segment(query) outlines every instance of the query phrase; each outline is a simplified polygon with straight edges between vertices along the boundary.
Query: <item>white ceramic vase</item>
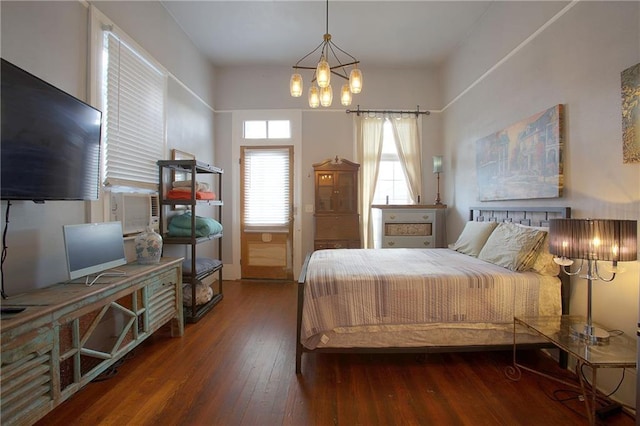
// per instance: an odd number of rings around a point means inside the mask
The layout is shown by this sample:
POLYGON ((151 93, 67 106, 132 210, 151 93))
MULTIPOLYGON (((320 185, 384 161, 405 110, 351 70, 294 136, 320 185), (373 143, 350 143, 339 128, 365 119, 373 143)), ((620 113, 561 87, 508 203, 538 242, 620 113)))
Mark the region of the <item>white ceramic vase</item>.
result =
POLYGON ((162 252, 162 244, 163 244, 161 235, 155 232, 151 227, 147 227, 145 231, 136 236, 135 240, 135 248, 138 264, 155 264, 159 262, 162 252))

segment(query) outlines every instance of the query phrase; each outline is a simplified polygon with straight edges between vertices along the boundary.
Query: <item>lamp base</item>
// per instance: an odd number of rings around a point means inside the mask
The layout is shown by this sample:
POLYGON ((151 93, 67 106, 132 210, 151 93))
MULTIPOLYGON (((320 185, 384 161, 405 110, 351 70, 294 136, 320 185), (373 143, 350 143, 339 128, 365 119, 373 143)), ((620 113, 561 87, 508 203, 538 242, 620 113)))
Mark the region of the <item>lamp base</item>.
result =
POLYGON ((606 330, 587 324, 574 324, 571 328, 571 335, 574 337, 583 341, 589 345, 595 345, 604 346, 609 344, 610 334, 606 330))

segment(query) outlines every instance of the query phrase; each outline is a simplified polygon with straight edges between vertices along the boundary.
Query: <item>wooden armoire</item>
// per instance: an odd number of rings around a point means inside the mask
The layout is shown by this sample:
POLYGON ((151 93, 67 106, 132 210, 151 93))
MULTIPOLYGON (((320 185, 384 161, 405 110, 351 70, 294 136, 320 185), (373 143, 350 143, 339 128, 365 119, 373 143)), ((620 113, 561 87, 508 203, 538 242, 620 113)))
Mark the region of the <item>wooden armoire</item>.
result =
POLYGON ((315 221, 314 250, 336 248, 361 248, 358 206, 358 173, 360 165, 337 157, 333 159, 328 159, 322 162, 314 164, 315 190, 315 221))

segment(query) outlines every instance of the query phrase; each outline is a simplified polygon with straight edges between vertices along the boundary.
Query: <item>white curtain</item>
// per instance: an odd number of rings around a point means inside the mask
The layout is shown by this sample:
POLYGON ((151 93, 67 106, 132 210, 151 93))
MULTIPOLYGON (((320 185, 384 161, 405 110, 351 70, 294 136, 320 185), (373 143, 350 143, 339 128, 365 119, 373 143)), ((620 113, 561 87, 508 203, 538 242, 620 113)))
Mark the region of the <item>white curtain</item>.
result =
POLYGON ((422 181, 421 146, 418 128, 417 117, 411 117, 409 118, 390 118, 392 124, 397 151, 407 182, 409 188, 409 192, 413 202, 418 203, 418 198, 422 192, 422 181))
POLYGON ((371 219, 371 206, 374 196, 382 150, 383 132, 383 119, 375 117, 356 116, 355 121, 357 153, 358 161, 361 166, 361 171, 359 183, 359 210, 361 214, 361 233, 364 248, 373 248, 373 225, 371 219))

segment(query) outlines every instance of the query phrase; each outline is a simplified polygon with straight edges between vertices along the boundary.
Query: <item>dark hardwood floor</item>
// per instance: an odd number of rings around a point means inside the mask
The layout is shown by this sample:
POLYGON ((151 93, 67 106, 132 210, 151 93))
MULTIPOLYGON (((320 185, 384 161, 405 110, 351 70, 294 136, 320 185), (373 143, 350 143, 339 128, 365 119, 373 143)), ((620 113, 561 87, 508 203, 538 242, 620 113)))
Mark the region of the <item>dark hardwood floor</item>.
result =
MULTIPOLYGON (((243 282, 225 282, 225 299, 197 323, 187 325, 184 338, 171 338, 168 328, 160 330, 133 352, 117 369, 117 373, 105 380, 93 382, 41 420, 40 425, 377 425, 587 425, 583 406, 575 394, 556 382, 524 372, 521 380, 516 383, 505 378, 504 370, 511 362, 511 352, 432 354, 421 360, 412 355, 304 354, 301 375, 295 375, 296 283, 243 282)), ((536 367, 573 379, 571 372, 560 370, 553 361, 536 351, 521 354, 536 367)), ((606 419, 602 424, 633 425, 633 418, 624 413, 606 419)))

